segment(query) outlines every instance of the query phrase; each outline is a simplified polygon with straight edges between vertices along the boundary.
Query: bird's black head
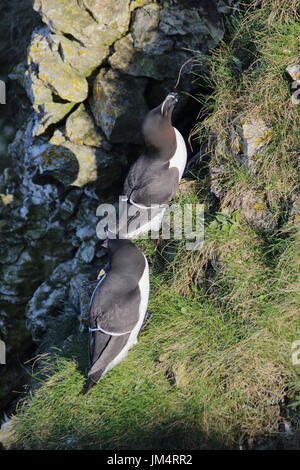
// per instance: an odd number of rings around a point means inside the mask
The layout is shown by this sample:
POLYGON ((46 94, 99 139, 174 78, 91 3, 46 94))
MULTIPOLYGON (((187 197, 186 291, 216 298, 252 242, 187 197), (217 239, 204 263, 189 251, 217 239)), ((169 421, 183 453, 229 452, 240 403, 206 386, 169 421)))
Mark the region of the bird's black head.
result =
POLYGON ((142 130, 146 146, 146 153, 156 155, 164 154, 168 155, 170 148, 176 144, 176 139, 174 130, 172 126, 172 114, 175 106, 179 99, 179 94, 172 92, 167 95, 165 99, 160 105, 148 112, 143 122, 142 130))
POLYGON ((179 97, 178 93, 172 92, 173 93, 169 93, 163 102, 159 107, 161 116, 170 120, 171 120, 172 115, 174 108, 177 103, 179 99, 179 97))
POLYGON ((110 254, 114 254, 115 252, 119 250, 126 249, 127 247, 132 245, 132 244, 129 240, 125 239, 113 238, 106 238, 102 244, 103 248, 107 249, 110 254))
POLYGON ((179 94, 174 92, 170 92, 166 97, 164 101, 159 105, 153 109, 149 111, 144 120, 143 127, 145 133, 145 125, 146 127, 166 124, 171 125, 172 114, 175 106, 179 100, 179 94))
POLYGON ((111 261, 116 261, 125 265, 131 262, 130 258, 140 257, 142 254, 138 248, 131 241, 127 239, 115 238, 108 238, 102 243, 102 247, 106 249, 111 261))
POLYGON ((108 250, 110 267, 110 271, 117 272, 120 276, 122 272, 125 280, 126 278, 127 287, 135 288, 144 270, 145 263, 144 256, 137 246, 128 239, 113 239, 107 238, 101 246, 108 250))

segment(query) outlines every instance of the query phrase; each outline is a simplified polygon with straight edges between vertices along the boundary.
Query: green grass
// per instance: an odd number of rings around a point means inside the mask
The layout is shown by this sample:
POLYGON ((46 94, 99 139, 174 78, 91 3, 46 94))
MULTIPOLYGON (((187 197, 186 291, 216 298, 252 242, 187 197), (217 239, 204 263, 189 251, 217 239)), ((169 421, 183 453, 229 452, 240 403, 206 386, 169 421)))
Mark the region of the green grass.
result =
POLYGON ((138 244, 148 257, 151 265, 151 292, 149 309, 154 312, 150 323, 126 359, 111 371, 85 396, 82 391, 86 375, 86 333, 76 335, 58 344, 60 351, 50 350, 35 374, 34 393, 22 402, 14 419, 14 430, 10 447, 20 449, 157 449, 233 448, 253 442, 256 447, 265 439, 283 446, 292 445, 281 427, 285 419, 292 423, 294 436, 300 436, 296 418, 299 411, 300 369, 291 362, 291 343, 300 339, 299 290, 299 265, 300 253, 299 212, 290 210, 298 180, 296 160, 299 156, 299 109, 290 105, 290 83, 284 68, 299 55, 300 23, 296 22, 295 2, 262 0, 239 17, 225 42, 208 59, 209 85, 213 91, 212 97, 205 99, 205 119, 195 126, 198 137, 208 139, 212 165, 223 166, 218 181, 223 193, 218 209, 211 202, 207 189, 209 177, 196 181, 189 191, 179 195, 175 203, 206 203, 205 243, 200 251, 186 251, 184 241, 172 241, 175 256, 167 257, 163 241, 137 240, 138 244), (227 144, 232 121, 245 115, 262 116, 273 131, 254 175, 241 167, 227 144), (260 231, 245 219, 242 208, 236 203, 250 191, 258 198, 264 193, 266 203, 278 224, 267 232, 260 231))
MULTIPOLYGON (((299 338, 300 320, 295 293, 299 273, 294 260, 299 258, 298 232, 291 230, 276 251, 280 253, 272 269, 261 258, 261 247, 256 239, 249 237, 249 228, 242 225, 232 232, 216 233, 220 228, 210 229, 209 238, 223 247, 236 243, 238 249, 225 255, 226 262, 213 278, 207 291, 202 286, 193 284, 188 294, 179 293, 177 277, 171 279, 163 273, 153 275, 150 308, 154 313, 150 324, 142 334, 139 343, 131 351, 127 359, 105 376, 87 397, 81 393, 86 375, 77 369, 78 351, 73 358, 51 357, 43 365, 43 384, 20 409, 15 421, 14 448, 64 449, 69 448, 139 449, 150 448, 185 449, 202 447, 211 448, 234 447, 246 438, 265 437, 276 434, 281 421, 283 400, 290 396, 290 402, 299 388, 299 371, 291 362, 291 343, 299 338), (247 243, 247 253, 251 253, 251 257, 246 256, 241 265, 233 253, 245 253, 243 243, 247 243), (239 272, 235 266, 242 266, 239 272)), ((176 257, 171 266, 176 264, 176 257)))

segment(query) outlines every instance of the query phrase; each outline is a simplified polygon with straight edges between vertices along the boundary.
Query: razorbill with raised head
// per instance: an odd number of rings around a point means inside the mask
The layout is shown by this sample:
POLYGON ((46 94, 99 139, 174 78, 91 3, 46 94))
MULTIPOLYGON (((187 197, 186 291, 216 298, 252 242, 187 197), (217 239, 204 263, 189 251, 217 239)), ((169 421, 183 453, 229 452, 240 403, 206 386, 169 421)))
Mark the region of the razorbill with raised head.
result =
POLYGON ((185 142, 181 134, 172 124, 172 112, 178 100, 178 93, 169 93, 161 104, 147 113, 142 125, 142 131, 146 149, 131 167, 124 183, 123 193, 126 202, 125 207, 127 214, 120 213, 118 231, 119 237, 130 238, 151 230, 159 230, 166 206, 170 200, 174 197, 186 165, 187 153, 185 142), (145 221, 139 224, 135 219, 142 215, 145 221))

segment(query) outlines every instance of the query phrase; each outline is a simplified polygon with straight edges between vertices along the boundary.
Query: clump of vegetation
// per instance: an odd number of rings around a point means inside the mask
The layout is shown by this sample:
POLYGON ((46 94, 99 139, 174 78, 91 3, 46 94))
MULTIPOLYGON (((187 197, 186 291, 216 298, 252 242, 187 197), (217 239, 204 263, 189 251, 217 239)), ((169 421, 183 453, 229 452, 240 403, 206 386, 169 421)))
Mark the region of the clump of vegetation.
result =
POLYGON ((212 91, 210 96, 198 97, 204 105, 206 118, 197 125, 195 132, 205 140, 209 136, 209 149, 213 155, 212 159, 214 167, 220 166, 223 171, 218 183, 220 192, 226 193, 226 202, 228 206, 245 191, 252 190, 265 195, 267 205, 281 216, 292 195, 299 188, 299 154, 300 148, 298 132, 300 122, 299 109, 291 104, 291 81, 286 72, 286 67, 292 63, 299 62, 299 43, 300 25, 297 10, 298 2, 261 0, 252 2, 246 14, 238 15, 233 23, 229 41, 225 42, 207 58, 209 72, 202 77, 212 91), (233 147, 238 143, 232 140, 233 129, 237 123, 241 124, 249 119, 263 121, 269 130, 264 137, 269 143, 265 151, 255 156, 256 170, 251 172, 232 155, 240 150, 233 147))
POLYGON ((293 196, 297 191, 297 158, 299 154, 299 109, 290 105, 290 84, 284 70, 299 54, 300 24, 297 20, 297 1, 261 0, 252 3, 236 21, 229 37, 207 60, 212 97, 205 101, 205 118, 197 127, 196 134, 209 140, 210 165, 220 165, 223 169, 219 179, 222 192, 221 204, 217 209, 203 199, 203 188, 208 182, 199 180, 177 202, 206 202, 206 226, 204 247, 197 251, 185 251, 184 241, 175 241, 175 256, 164 257, 160 242, 141 240, 137 242, 151 260, 151 295, 149 309, 154 313, 148 326, 141 334, 139 341, 125 360, 111 371, 86 396, 82 393, 86 370, 78 367, 79 358, 86 354, 85 345, 78 349, 79 340, 75 337, 60 351, 43 361, 41 382, 33 395, 24 401, 14 419, 14 432, 11 439, 13 449, 174 449, 259 447, 261 442, 267 440, 267 447, 296 446, 283 426, 288 422, 294 436, 299 435, 299 411, 300 368, 292 363, 291 352, 292 342, 300 340, 299 289, 299 215, 293 196), (237 162, 227 144, 232 123, 241 113, 260 116, 273 131, 255 175, 251 174, 237 162), (255 194, 264 191, 268 205, 279 215, 277 226, 265 233, 252 226, 232 202, 250 188, 255 194))

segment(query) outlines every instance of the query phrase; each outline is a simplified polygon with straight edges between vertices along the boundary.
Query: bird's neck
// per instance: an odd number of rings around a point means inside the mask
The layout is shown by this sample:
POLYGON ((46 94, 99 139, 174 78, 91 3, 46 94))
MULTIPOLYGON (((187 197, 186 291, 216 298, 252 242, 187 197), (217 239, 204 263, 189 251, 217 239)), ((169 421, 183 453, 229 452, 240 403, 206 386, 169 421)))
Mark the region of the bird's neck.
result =
POLYGON ((133 275, 131 270, 125 267, 121 268, 119 267, 115 271, 112 267, 108 274, 112 282, 112 288, 117 295, 119 295, 123 292, 128 292, 135 289, 137 287, 136 276, 133 275))
POLYGON ((177 146, 175 129, 172 125, 167 129, 165 129, 152 135, 148 135, 145 139, 145 156, 153 161, 154 160, 163 161, 167 161, 171 159, 175 152, 177 146))

